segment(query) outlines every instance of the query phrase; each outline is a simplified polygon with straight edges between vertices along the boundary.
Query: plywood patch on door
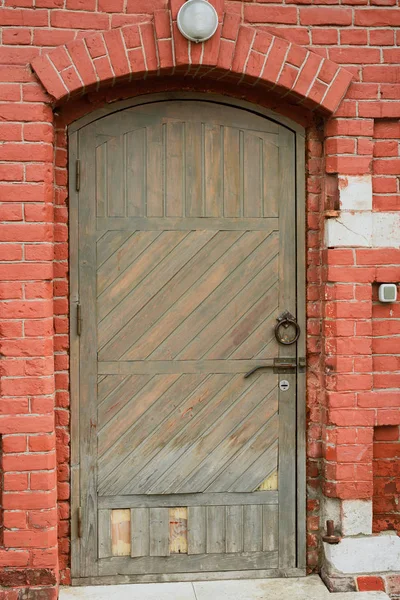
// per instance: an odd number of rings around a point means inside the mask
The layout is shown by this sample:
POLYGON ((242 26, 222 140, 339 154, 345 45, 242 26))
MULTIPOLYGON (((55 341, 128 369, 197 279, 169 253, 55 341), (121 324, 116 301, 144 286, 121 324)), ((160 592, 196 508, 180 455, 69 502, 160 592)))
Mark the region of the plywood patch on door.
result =
POLYGON ((186 507, 169 508, 169 545, 171 554, 188 554, 187 524, 188 520, 187 519, 188 511, 186 507))
POLYGON ((131 528, 130 509, 117 509, 111 511, 111 525, 112 547, 112 556, 130 556, 131 550, 131 528))
POLYGON ((273 491, 278 490, 278 473, 276 469, 275 471, 268 476, 260 485, 257 489, 257 491, 273 491))

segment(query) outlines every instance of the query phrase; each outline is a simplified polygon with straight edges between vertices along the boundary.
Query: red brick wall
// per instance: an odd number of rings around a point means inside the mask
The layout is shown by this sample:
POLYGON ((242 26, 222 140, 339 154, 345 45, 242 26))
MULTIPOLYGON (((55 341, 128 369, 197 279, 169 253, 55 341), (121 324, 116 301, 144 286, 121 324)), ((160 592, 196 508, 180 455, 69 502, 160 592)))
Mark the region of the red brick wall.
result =
MULTIPOLYGON (((156 89, 197 86, 192 79, 136 84, 119 91, 94 93, 59 108, 55 127, 49 98, 29 66, 32 59, 56 46, 77 40, 94 32, 149 21, 155 9, 165 8, 168 0, 4 0, 0 8, 0 25, 4 26, 0 51, 0 140, 0 179, 0 339, 1 367, 0 432, 2 439, 4 538, 0 551, 0 585, 9 590, 8 600, 16 600, 15 587, 31 588, 30 598, 52 596, 60 565, 62 582, 69 582, 69 448, 67 167, 66 124, 106 101, 156 89)), ((279 35, 341 65, 353 73, 355 79, 333 118, 325 120, 315 112, 317 93, 296 109, 265 90, 238 89, 235 82, 203 84, 203 88, 239 95, 278 109, 307 126, 307 166, 308 390, 308 558, 310 570, 317 567, 319 554, 319 499, 321 487, 327 495, 343 498, 372 498, 373 426, 399 425, 399 350, 396 343, 399 304, 384 307, 376 302, 377 281, 400 281, 399 250, 377 249, 322 250, 325 211, 337 208, 337 175, 373 174, 375 211, 398 210, 400 87, 400 13, 397 0, 345 0, 324 4, 305 0, 281 2, 225 1, 225 7, 241 22, 279 35)), ((63 74, 64 82, 79 89, 76 72, 67 66, 63 74)), ((98 70, 108 59, 98 58, 98 70)), ((379 476, 375 460, 376 490, 379 476)), ((382 446, 375 440, 375 452, 382 446)))
POLYGON ((389 530, 395 530, 400 535, 400 430, 399 426, 382 426, 375 429, 373 446, 374 454, 373 466, 374 474, 373 518, 373 528, 374 532, 379 532, 389 530))

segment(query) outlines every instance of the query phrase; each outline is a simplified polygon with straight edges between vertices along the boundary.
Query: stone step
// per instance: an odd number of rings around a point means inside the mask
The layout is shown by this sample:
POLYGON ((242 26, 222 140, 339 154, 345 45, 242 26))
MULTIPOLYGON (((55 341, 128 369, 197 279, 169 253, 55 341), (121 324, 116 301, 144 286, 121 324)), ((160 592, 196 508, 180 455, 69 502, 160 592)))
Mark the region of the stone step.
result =
POLYGON ((69 587, 61 588, 59 600, 390 600, 386 593, 380 592, 339 593, 331 594, 317 575, 303 578, 213 581, 186 583, 138 584, 111 586, 69 587))

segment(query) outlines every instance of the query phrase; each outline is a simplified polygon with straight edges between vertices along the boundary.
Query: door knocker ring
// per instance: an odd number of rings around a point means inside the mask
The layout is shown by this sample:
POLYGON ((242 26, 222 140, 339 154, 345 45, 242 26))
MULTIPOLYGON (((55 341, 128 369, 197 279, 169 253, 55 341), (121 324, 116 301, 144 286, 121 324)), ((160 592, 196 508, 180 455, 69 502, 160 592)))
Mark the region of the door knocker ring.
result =
POLYGON ((274 330, 276 339, 280 344, 287 345, 292 345, 299 339, 301 331, 300 327, 295 318, 290 312, 286 311, 277 318, 277 323, 274 330), (287 330, 291 325, 295 330, 293 337, 288 337, 283 330, 287 330))

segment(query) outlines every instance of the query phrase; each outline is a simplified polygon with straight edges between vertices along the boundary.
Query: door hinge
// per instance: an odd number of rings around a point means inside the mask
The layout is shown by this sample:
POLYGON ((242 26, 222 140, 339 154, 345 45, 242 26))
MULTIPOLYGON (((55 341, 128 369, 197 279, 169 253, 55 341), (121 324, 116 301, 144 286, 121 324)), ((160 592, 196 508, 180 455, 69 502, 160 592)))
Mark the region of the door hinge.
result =
POLYGON ((82 537, 82 509, 80 506, 77 510, 77 537, 80 538, 82 537))
POLYGON ((76 191, 79 192, 80 190, 81 171, 81 163, 79 159, 77 160, 76 161, 76 191))
POLYGON ((80 303, 79 303, 78 302, 76 306, 77 310, 76 316, 77 322, 77 335, 79 336, 81 335, 82 327, 81 305, 80 303))

